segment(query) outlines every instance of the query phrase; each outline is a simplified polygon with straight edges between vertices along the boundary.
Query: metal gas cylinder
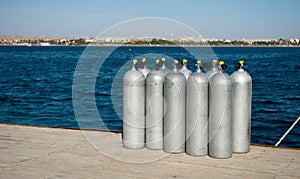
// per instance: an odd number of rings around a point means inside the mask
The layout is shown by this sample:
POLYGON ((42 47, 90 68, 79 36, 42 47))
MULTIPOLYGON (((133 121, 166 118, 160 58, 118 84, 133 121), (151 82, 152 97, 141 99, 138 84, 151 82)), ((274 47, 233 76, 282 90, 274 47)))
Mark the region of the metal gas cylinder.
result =
POLYGON ((202 73, 200 67, 202 61, 198 60, 196 66, 197 64, 197 71, 193 75, 189 77, 187 81, 186 94, 186 153, 190 155, 199 156, 203 156, 207 155, 208 151, 208 79, 206 74, 202 73))
POLYGON ((210 105, 209 116, 209 156, 216 158, 230 158, 232 155, 232 123, 231 96, 232 90, 231 77, 223 72, 226 68, 226 66, 223 61, 220 61, 220 68, 217 74, 214 75, 209 82, 210 83, 209 88, 210 89, 209 94, 209 101, 210 105))
POLYGON ((188 77, 192 75, 192 73, 189 69, 188 71, 187 65, 186 62, 187 64, 187 59, 183 59, 183 65, 181 69, 179 71, 184 74, 184 77, 185 75, 186 79, 188 79, 188 77))
POLYGON ((241 60, 236 63, 235 67, 238 69, 231 75, 232 79, 232 131, 233 153, 246 153, 250 151, 251 124, 251 109, 252 87, 252 81, 251 77, 243 68, 244 60, 241 60))
POLYGON ((174 67, 173 71, 167 74, 164 81, 164 99, 165 97, 164 107, 166 112, 164 118, 163 126, 164 132, 164 151, 170 153, 181 153, 185 151, 185 107, 186 85, 186 78, 182 73, 177 70, 178 61, 174 59, 174 67))
POLYGON ((143 148, 145 144, 145 77, 141 72, 136 69, 137 60, 135 58, 133 61, 132 69, 127 72, 124 76, 123 81, 123 131, 122 135, 123 147, 132 149, 136 149, 143 148))
POLYGON ((147 77, 146 82, 146 148, 151 149, 163 149, 163 125, 164 107, 163 109, 164 104, 163 89, 164 91, 163 84, 166 73, 160 69, 160 60, 156 60, 156 62, 155 69, 150 72, 147 77))

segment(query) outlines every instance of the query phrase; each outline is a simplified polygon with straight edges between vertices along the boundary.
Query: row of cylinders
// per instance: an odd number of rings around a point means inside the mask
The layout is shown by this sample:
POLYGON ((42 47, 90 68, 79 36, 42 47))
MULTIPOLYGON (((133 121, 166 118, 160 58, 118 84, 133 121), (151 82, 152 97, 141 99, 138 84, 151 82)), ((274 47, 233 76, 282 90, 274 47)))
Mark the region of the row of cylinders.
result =
POLYGON ((230 158, 233 153, 246 153, 250 151, 251 119, 251 107, 252 81, 250 75, 242 68, 245 61, 241 60, 235 65, 237 70, 230 76, 222 71, 227 68, 223 61, 213 60, 211 70, 206 73, 202 72, 200 59, 196 64, 197 68, 194 74, 186 66, 187 60, 183 59, 183 66, 175 59, 172 71, 167 68, 165 64, 165 57, 160 60, 156 60, 155 69, 150 70, 145 66, 146 59, 142 59, 142 66, 138 67, 137 60, 133 60, 132 70, 127 71, 123 79, 123 132, 122 139, 124 148, 137 149, 143 148, 154 149, 162 149, 166 152, 171 153, 180 153, 185 152, 190 155, 197 156, 203 156, 208 155, 215 158, 230 158))

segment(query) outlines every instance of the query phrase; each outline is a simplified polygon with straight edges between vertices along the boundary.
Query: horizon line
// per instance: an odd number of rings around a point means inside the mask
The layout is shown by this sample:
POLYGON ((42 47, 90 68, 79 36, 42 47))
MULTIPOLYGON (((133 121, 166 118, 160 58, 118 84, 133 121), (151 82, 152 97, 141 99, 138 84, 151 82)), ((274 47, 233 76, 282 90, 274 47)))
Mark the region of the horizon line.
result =
MULTIPOLYGON (((0 38, 2 38, 6 36, 8 37, 11 36, 19 37, 30 38, 149 38, 164 39, 168 39, 170 38, 162 37, 150 37, 143 36, 145 37, 131 36, 112 36, 108 37, 100 36, 101 37, 93 36, 66 36, 48 35, 29 35, 11 34, 0 34, 0 38)), ((225 40, 223 39, 230 40, 267 40, 286 39, 300 39, 300 38, 292 38, 280 37, 266 38, 262 37, 250 38, 245 37, 241 38, 222 38, 212 37, 208 37, 198 36, 204 39, 208 39, 225 40)), ((179 36, 176 37, 192 37, 194 36, 181 35, 179 36)), ((171 32, 170 34, 172 34, 171 32)))

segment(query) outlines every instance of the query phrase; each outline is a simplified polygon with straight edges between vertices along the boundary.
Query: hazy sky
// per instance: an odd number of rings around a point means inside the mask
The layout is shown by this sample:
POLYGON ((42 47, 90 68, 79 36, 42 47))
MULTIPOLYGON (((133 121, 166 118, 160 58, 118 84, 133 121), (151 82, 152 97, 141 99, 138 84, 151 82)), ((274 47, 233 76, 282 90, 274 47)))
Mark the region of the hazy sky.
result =
POLYGON ((193 28, 204 37, 226 38, 230 39, 253 38, 300 38, 300 0, 196 0, 0 0, 0 34, 14 34, 30 36, 56 36, 79 37, 97 36, 102 31, 111 26, 123 21, 135 18, 148 17, 157 17, 168 18, 179 21, 193 28))

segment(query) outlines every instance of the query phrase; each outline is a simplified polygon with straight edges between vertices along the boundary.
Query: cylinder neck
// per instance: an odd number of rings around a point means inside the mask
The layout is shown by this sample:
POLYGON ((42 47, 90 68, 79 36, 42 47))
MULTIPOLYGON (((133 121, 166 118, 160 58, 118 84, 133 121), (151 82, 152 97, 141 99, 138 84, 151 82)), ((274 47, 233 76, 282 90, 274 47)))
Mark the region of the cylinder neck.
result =
POLYGON ((173 72, 179 71, 177 69, 178 61, 176 59, 173 64, 173 72))
POLYGON ((187 70, 187 68, 186 63, 183 63, 182 69, 187 70))
POLYGON ((156 71, 160 69, 160 62, 158 60, 155 65, 155 69, 156 71))
POLYGON ((196 72, 197 73, 201 73, 201 64, 196 64, 197 67, 196 72))
POLYGON ((235 67, 237 71, 245 71, 243 70, 244 64, 244 60, 240 60, 236 62, 235 67))
POLYGON ((131 70, 136 70, 137 69, 136 65, 137 65, 135 61, 134 63, 133 61, 131 70))
POLYGON ((147 69, 146 64, 146 58, 144 58, 143 57, 142 62, 141 64, 143 69, 147 69))
POLYGON ((167 59, 163 58, 162 58, 160 62, 161 62, 162 66, 161 67, 162 69, 166 69, 165 60, 167 59))
POLYGON ((212 70, 217 70, 218 69, 217 66, 218 61, 215 59, 213 59, 212 64, 212 70))
POLYGON ((212 66, 212 70, 217 70, 216 65, 217 64, 213 64, 212 66))
POLYGON ((222 61, 220 61, 219 66, 219 71, 222 72, 227 69, 227 65, 222 61))
POLYGON ((165 69, 166 69, 166 67, 165 62, 162 62, 162 67, 160 68, 165 69))
POLYGON ((240 69, 238 70, 243 71, 244 71, 244 67, 243 69, 244 65, 245 64, 241 64, 240 69))
POLYGON ((174 64, 173 67, 173 72, 179 71, 177 69, 177 64, 174 64))
POLYGON ((223 70, 222 65, 219 65, 218 71, 219 73, 223 73, 224 72, 224 68, 223 70))

